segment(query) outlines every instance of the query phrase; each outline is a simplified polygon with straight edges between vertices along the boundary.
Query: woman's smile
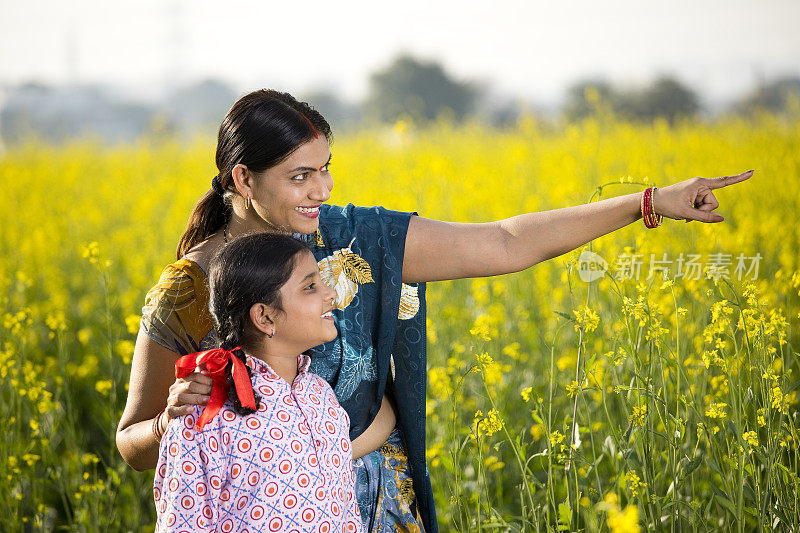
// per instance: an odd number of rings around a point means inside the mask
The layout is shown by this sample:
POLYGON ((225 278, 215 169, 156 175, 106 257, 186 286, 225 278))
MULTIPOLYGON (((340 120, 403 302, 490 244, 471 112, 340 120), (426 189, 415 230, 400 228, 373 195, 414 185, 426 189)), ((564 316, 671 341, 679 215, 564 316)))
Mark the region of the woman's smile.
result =
POLYGON ((295 207, 295 211, 306 217, 311 218, 317 218, 319 215, 319 207, 321 204, 315 206, 309 207, 301 206, 295 207))

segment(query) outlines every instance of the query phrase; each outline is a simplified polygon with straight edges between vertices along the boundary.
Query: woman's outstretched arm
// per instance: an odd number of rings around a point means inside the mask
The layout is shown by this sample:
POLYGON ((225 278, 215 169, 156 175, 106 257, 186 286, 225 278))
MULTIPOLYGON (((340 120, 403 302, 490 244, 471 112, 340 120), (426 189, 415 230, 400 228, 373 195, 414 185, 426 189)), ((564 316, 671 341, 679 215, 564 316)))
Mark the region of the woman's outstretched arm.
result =
MULTIPOLYGON (((543 261, 559 256, 640 219, 642 191, 589 204, 520 215, 494 222, 471 224, 455 223, 412 217, 407 234, 403 270, 403 281, 410 283, 496 275, 520 271, 543 261)), ((753 170, 734 176, 711 178, 693 178, 656 190, 652 200, 655 213, 668 218, 720 223, 724 218, 712 211, 720 205, 711 191, 749 179, 753 170)))

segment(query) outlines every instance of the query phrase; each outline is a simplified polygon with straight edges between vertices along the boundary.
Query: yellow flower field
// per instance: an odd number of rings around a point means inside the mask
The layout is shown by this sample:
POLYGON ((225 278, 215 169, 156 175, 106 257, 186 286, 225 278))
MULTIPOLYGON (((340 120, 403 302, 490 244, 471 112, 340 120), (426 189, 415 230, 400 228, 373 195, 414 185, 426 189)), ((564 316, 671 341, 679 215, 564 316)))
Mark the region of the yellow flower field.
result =
MULTIPOLYGON (((514 129, 494 130, 480 124, 414 126, 409 123, 337 137, 333 146, 334 204, 378 205, 446 220, 479 222, 589 202, 695 176, 710 177, 757 169, 753 179, 719 191, 721 225, 667 220, 651 231, 640 221, 568 254, 513 275, 428 285, 428 457, 441 531, 710 531, 797 530, 800 525, 799 434, 800 344, 800 120, 763 116, 754 119, 632 125, 606 117, 574 125, 543 123, 524 117, 514 129), (585 258, 607 263, 606 275, 588 283, 585 258)), ((185 145, 154 135, 132 146, 109 148, 83 142, 60 147, 36 145, 13 149, 0 156, 0 378, 0 474, 5 488, 0 495, 0 514, 12 530, 151 530, 153 524, 152 473, 136 473, 121 460, 114 443, 115 428, 125 400, 130 361, 144 294, 171 260, 192 205, 211 184, 215 140, 206 138, 185 145)))

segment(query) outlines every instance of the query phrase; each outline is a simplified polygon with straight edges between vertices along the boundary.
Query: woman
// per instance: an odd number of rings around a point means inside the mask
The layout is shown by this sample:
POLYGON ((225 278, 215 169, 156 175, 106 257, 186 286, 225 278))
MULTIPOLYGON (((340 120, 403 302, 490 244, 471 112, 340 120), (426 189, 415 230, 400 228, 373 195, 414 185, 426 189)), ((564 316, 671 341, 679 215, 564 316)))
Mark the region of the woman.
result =
POLYGON ((357 494, 365 529, 371 531, 379 526, 433 532, 437 530, 429 477, 425 463, 425 282, 512 273, 565 253, 644 217, 647 227, 658 225, 661 217, 719 223, 723 218, 712 211, 719 205, 711 190, 748 179, 753 171, 730 177, 690 179, 673 185, 568 208, 525 214, 490 223, 470 224, 444 222, 380 208, 339 207, 327 205, 333 183, 329 172, 331 127, 319 113, 285 93, 263 90, 247 94, 234 104, 220 126, 216 158, 219 174, 194 210, 178 248, 178 261, 167 267, 158 284, 148 293, 133 359, 127 404, 118 428, 117 445, 124 459, 137 470, 155 467, 159 447, 153 429, 207 401, 211 380, 196 371, 185 379, 173 380, 173 364, 180 355, 203 348, 214 337, 208 310, 207 266, 210 258, 227 240, 251 232, 285 232, 307 241, 319 263, 323 278, 337 293, 335 314, 339 338, 318 348, 310 369, 329 381, 350 418, 357 494))

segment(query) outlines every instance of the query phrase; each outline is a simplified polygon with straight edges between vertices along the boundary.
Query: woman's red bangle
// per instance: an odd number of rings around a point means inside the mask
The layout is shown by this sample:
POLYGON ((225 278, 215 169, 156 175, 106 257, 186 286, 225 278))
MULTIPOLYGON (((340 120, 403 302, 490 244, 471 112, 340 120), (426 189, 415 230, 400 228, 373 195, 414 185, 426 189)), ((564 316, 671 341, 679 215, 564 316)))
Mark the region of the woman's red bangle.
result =
POLYGON ((652 229, 662 224, 663 220, 663 216, 655 214, 653 207, 652 197, 654 192, 657 188, 655 187, 649 187, 643 193, 641 205, 642 216, 645 226, 652 229))

